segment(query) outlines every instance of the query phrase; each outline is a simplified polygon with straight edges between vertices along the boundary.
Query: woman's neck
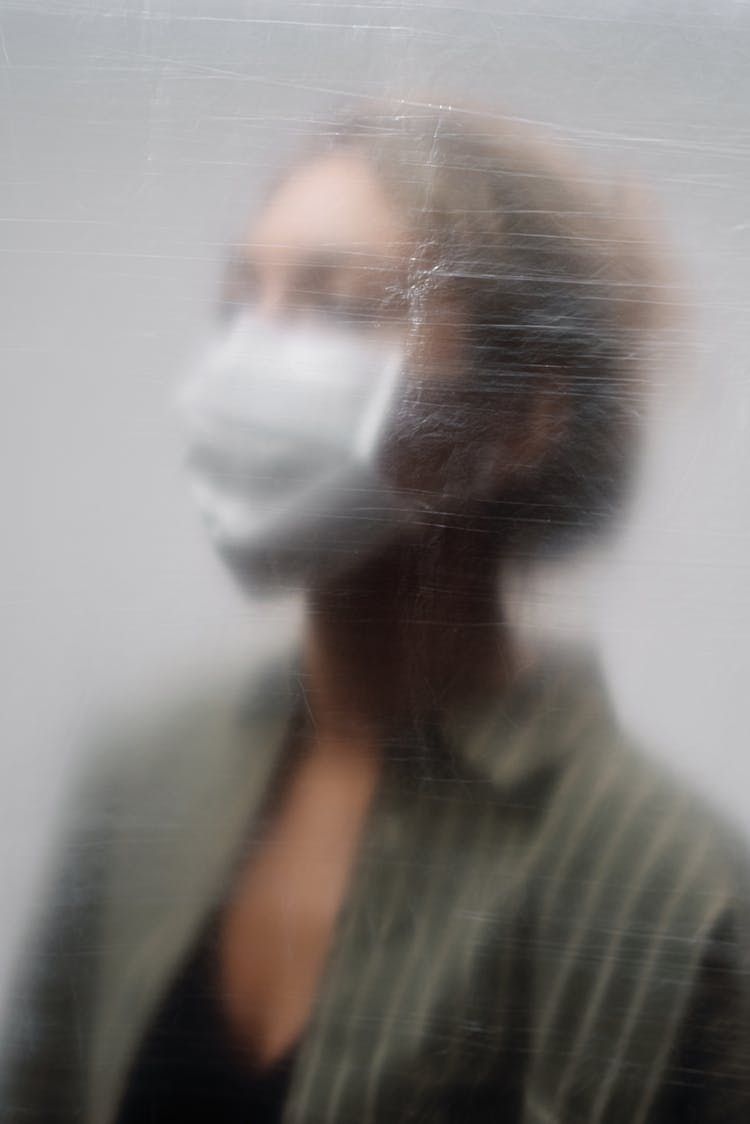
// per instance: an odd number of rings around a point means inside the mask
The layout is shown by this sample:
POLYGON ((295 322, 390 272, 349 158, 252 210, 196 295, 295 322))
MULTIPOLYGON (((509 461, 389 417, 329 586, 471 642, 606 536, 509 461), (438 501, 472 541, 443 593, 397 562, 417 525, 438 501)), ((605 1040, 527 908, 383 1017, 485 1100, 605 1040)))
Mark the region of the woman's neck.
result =
POLYGON ((464 551, 451 551, 445 541, 439 553, 401 546, 360 569, 355 576, 310 596, 306 656, 308 699, 316 730, 328 736, 366 740, 395 717, 433 712, 501 687, 511 675, 512 651, 509 634, 502 620, 496 571, 486 564, 474 566, 464 551))

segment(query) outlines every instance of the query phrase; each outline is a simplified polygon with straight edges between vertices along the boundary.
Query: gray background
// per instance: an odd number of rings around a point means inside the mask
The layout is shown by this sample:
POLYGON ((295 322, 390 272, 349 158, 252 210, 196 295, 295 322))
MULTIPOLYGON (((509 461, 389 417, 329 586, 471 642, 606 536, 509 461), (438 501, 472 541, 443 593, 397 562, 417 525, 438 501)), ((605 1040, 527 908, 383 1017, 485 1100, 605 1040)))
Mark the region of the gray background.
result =
POLYGON ((522 0, 463 3, 323 3, 280 0, 0 1, 1 166, 0 191, 3 533, 0 638, 5 684, 0 765, 0 885, 6 922, 0 940, 0 993, 7 983, 9 959, 53 839, 63 785, 96 712, 130 708, 286 635, 294 624, 296 605, 251 605, 234 591, 203 541, 180 476, 180 443, 170 404, 179 373, 209 331, 213 296, 225 251, 267 170, 333 105, 374 95, 477 101, 544 125, 557 145, 582 150, 598 177, 633 172, 649 185, 648 221, 666 230, 678 285, 665 288, 662 298, 684 308, 680 327, 660 340, 654 364, 655 421, 638 502, 611 553, 519 585, 514 609, 527 629, 569 639, 592 634, 599 645, 622 719, 745 826, 750 823, 747 676, 750 669, 748 287, 750 264, 749 139, 750 11, 740 0, 522 0))

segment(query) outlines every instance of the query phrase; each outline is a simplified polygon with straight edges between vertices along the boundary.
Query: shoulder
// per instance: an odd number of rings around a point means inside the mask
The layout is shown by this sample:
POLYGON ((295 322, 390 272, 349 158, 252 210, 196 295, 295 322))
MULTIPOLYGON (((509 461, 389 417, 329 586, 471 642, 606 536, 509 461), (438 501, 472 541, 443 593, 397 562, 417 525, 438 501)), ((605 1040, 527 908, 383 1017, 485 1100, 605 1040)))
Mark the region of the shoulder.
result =
POLYGON ((660 895, 660 908, 667 908, 682 893, 693 896, 698 914, 708 913, 731 895, 742 897, 749 882, 748 841, 690 784, 643 748, 620 722, 610 700, 608 689, 595 659, 584 653, 548 661, 527 690, 524 710, 513 714, 515 731, 510 738, 511 755, 506 754, 507 737, 499 740, 498 760, 515 755, 518 774, 531 778, 529 793, 535 801, 536 852, 540 879, 574 900, 578 896, 614 896, 646 909, 649 895, 660 895))
POLYGON ((693 787, 643 751, 614 723, 593 733, 579 753, 572 753, 557 777, 544 818, 543 829, 556 852, 555 867, 569 894, 593 895, 592 884, 597 883, 603 896, 619 896, 621 912, 626 908, 666 918, 691 904, 696 923, 704 924, 732 903, 740 906, 748 900, 750 883, 747 842, 693 787))
MULTIPOLYGON (((666 1101, 676 1105, 688 1086, 709 1105, 726 1105, 726 1120, 746 1119, 737 1105, 747 1105, 747 1068, 750 1054, 750 880, 746 844, 696 792, 647 755, 611 720, 593 723, 559 763, 538 813, 537 846, 528 880, 530 916, 534 918, 532 981, 536 1079, 540 1099, 586 1116, 593 1088, 599 1119, 621 1119, 614 1106, 621 1106, 623 1118, 640 1119, 666 1101)), ((678 1114, 655 1118, 686 1119, 689 1096, 678 1114)), ((694 1119, 723 1119, 711 1108, 694 1119)))
POLYGON ((194 689, 100 722, 68 786, 54 852, 28 924, 24 947, 16 966, 13 994, 0 1036, 0 1100, 8 1107, 9 1119, 78 1119, 86 1096, 100 1009, 135 953, 165 919, 190 903, 194 876, 210 887, 210 859, 230 851, 243 823, 226 825, 232 808, 243 810, 236 794, 262 785, 262 770, 252 768, 270 757, 268 722, 286 713, 279 669, 256 670, 194 689))
POLYGON ((524 809, 527 882, 541 916, 559 920, 605 914, 611 922, 625 919, 628 913, 662 920, 692 908, 695 926, 702 927, 732 899, 740 905, 747 895, 748 878, 747 844, 695 790, 641 748, 618 721, 597 661, 587 652, 565 653, 539 660, 519 676, 511 692, 470 713, 463 713, 446 732, 470 779, 484 782, 476 791, 483 792, 498 816, 507 817, 509 808, 524 809))
POLYGON ((228 777, 248 763, 271 752, 272 731, 287 724, 291 711, 293 664, 291 657, 228 671, 213 680, 189 683, 154 695, 135 706, 122 706, 100 718, 86 739, 86 744, 68 789, 65 812, 69 824, 92 819, 114 823, 122 816, 135 815, 158 817, 200 795, 215 779, 228 777))

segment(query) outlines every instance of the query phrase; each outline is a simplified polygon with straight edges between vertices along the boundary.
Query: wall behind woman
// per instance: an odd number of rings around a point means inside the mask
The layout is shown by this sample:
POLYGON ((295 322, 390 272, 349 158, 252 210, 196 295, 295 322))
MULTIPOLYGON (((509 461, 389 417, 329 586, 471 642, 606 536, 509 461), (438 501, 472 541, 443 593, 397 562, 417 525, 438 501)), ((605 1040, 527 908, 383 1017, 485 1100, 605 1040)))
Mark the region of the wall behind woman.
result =
POLYGON ((665 285, 654 298, 689 310, 659 342, 654 369, 657 415, 637 502, 607 561, 591 558, 528 583, 515 609, 528 630, 572 638, 591 632, 599 641, 622 719, 740 821, 750 824, 750 763, 745 680, 750 669, 750 473, 747 292, 750 275, 748 103, 750 12, 741 0, 482 0, 423 3, 329 3, 272 0, 27 0, 0 3, 0 122, 4 159, 0 182, 2 425, 4 540, 0 637, 6 682, 0 785, 0 882, 8 924, 0 938, 0 993, 7 984, 10 957, 49 853, 63 788, 92 716, 116 698, 124 706, 276 642, 291 630, 297 605, 250 605, 231 588, 204 542, 184 492, 171 396, 179 374, 206 334, 225 249, 265 176, 339 101, 436 91, 453 100, 495 105, 544 127, 555 146, 579 151, 604 183, 632 171, 651 186, 659 215, 647 208, 644 223, 666 233, 678 286, 665 285))

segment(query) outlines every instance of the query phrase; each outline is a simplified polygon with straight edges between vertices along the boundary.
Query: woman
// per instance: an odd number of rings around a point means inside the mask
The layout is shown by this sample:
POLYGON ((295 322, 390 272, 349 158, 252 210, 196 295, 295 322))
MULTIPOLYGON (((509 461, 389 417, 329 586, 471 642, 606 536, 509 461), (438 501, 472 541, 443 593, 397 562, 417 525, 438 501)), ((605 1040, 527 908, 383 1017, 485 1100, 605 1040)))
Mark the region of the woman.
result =
POLYGON ((748 1119, 748 893, 740 852, 691 797, 640 758, 617 729, 592 662, 570 654, 529 656, 509 632, 497 587, 510 563, 575 542, 605 524, 626 492, 641 410, 639 357, 650 314, 648 256, 586 183, 515 129, 454 110, 408 114, 375 111, 340 125, 279 181, 245 238, 226 281, 227 335, 186 395, 195 488, 210 528, 233 571, 252 588, 303 587, 307 596, 307 629, 300 654, 254 678, 234 699, 196 701, 178 718, 131 735, 113 766, 111 752, 87 789, 59 884, 58 901, 9 1029, 4 1119, 128 1124, 149 1120, 424 1121, 738 1121, 748 1119))

